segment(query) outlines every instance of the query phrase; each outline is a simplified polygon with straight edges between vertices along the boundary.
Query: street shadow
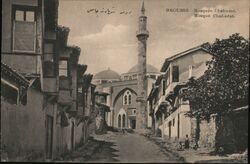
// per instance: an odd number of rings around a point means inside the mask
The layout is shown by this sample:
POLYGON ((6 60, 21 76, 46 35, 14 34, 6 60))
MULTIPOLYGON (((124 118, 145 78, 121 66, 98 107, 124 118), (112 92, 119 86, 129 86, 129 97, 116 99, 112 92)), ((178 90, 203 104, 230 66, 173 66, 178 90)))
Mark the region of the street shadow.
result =
POLYGON ((113 142, 109 142, 105 141, 95 140, 96 144, 97 143, 101 145, 93 152, 92 156, 87 159, 86 162, 95 162, 106 163, 117 162, 121 161, 115 158, 120 156, 114 153, 120 152, 112 147, 116 146, 113 142))

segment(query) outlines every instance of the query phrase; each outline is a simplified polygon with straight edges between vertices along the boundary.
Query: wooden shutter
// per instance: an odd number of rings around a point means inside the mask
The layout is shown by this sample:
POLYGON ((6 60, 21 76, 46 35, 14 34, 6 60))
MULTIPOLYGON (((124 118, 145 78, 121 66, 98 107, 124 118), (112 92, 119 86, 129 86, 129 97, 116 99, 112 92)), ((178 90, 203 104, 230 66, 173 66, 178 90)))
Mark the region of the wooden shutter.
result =
POLYGON ((13 34, 13 49, 14 51, 27 52, 35 52, 36 40, 36 22, 17 21, 16 21, 14 21, 13 34))

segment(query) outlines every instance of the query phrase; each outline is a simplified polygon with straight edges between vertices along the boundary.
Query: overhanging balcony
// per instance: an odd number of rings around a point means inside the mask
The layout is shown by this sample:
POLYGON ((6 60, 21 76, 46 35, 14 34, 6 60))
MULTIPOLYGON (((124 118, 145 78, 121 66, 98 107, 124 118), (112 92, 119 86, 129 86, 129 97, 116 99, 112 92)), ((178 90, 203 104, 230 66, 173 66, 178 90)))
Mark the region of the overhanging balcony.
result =
POLYGON ((172 92, 174 92, 174 89, 178 83, 179 82, 173 82, 169 84, 165 91, 166 95, 167 95, 172 92))
POLYGON ((43 80, 43 92, 50 94, 58 94, 59 89, 58 86, 58 78, 54 77, 44 77, 43 80))
POLYGON ((59 90, 58 100, 58 104, 59 103, 63 105, 73 105, 73 98, 71 97, 70 90, 59 90))
POLYGON ((158 110, 163 109, 161 108, 170 104, 165 100, 165 95, 162 95, 157 103, 155 104, 154 109, 154 111, 155 115, 158 111, 158 110))
POLYGON ((59 89, 62 90, 71 90, 72 89, 71 84, 71 78, 70 77, 60 76, 59 79, 59 89))

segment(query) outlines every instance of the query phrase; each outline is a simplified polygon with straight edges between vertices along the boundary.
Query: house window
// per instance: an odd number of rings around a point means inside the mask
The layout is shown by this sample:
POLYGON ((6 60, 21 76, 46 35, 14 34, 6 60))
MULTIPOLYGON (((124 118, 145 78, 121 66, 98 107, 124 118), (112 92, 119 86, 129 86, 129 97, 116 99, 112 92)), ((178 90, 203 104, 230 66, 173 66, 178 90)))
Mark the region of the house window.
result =
POLYGON ((179 67, 177 66, 173 66, 172 69, 173 69, 172 72, 172 82, 179 82, 179 67))
POLYGON ((137 79, 137 74, 133 74, 135 75, 132 75, 132 78, 133 80, 137 79))
POLYGON ((35 10, 33 9, 28 9, 21 7, 13 6, 13 51, 18 52, 35 52, 36 42, 36 23, 35 10))
POLYGON ((132 95, 130 91, 128 90, 127 90, 124 95, 123 98, 123 104, 126 105, 130 105, 132 102, 132 95))
POLYGON ((63 60, 59 61, 59 76, 66 76, 67 78, 68 74, 68 61, 66 60, 63 60))
POLYGON ((175 122, 175 117, 173 120, 173 124, 172 122, 174 128, 175 122))
POLYGON ((52 43, 45 43, 44 46, 44 61, 48 61, 53 62, 54 61, 53 57, 54 59, 54 44, 52 43))

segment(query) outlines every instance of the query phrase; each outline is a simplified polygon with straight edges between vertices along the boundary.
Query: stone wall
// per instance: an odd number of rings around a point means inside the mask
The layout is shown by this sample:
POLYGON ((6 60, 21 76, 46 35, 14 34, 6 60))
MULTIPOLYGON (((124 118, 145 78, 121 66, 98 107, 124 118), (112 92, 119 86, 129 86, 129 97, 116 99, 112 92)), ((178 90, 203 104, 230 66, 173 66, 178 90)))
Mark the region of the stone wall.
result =
POLYGON ((215 118, 211 118, 209 122, 204 120, 200 122, 200 133, 199 142, 199 146, 204 147, 214 148, 215 147, 215 143, 216 129, 215 118))

